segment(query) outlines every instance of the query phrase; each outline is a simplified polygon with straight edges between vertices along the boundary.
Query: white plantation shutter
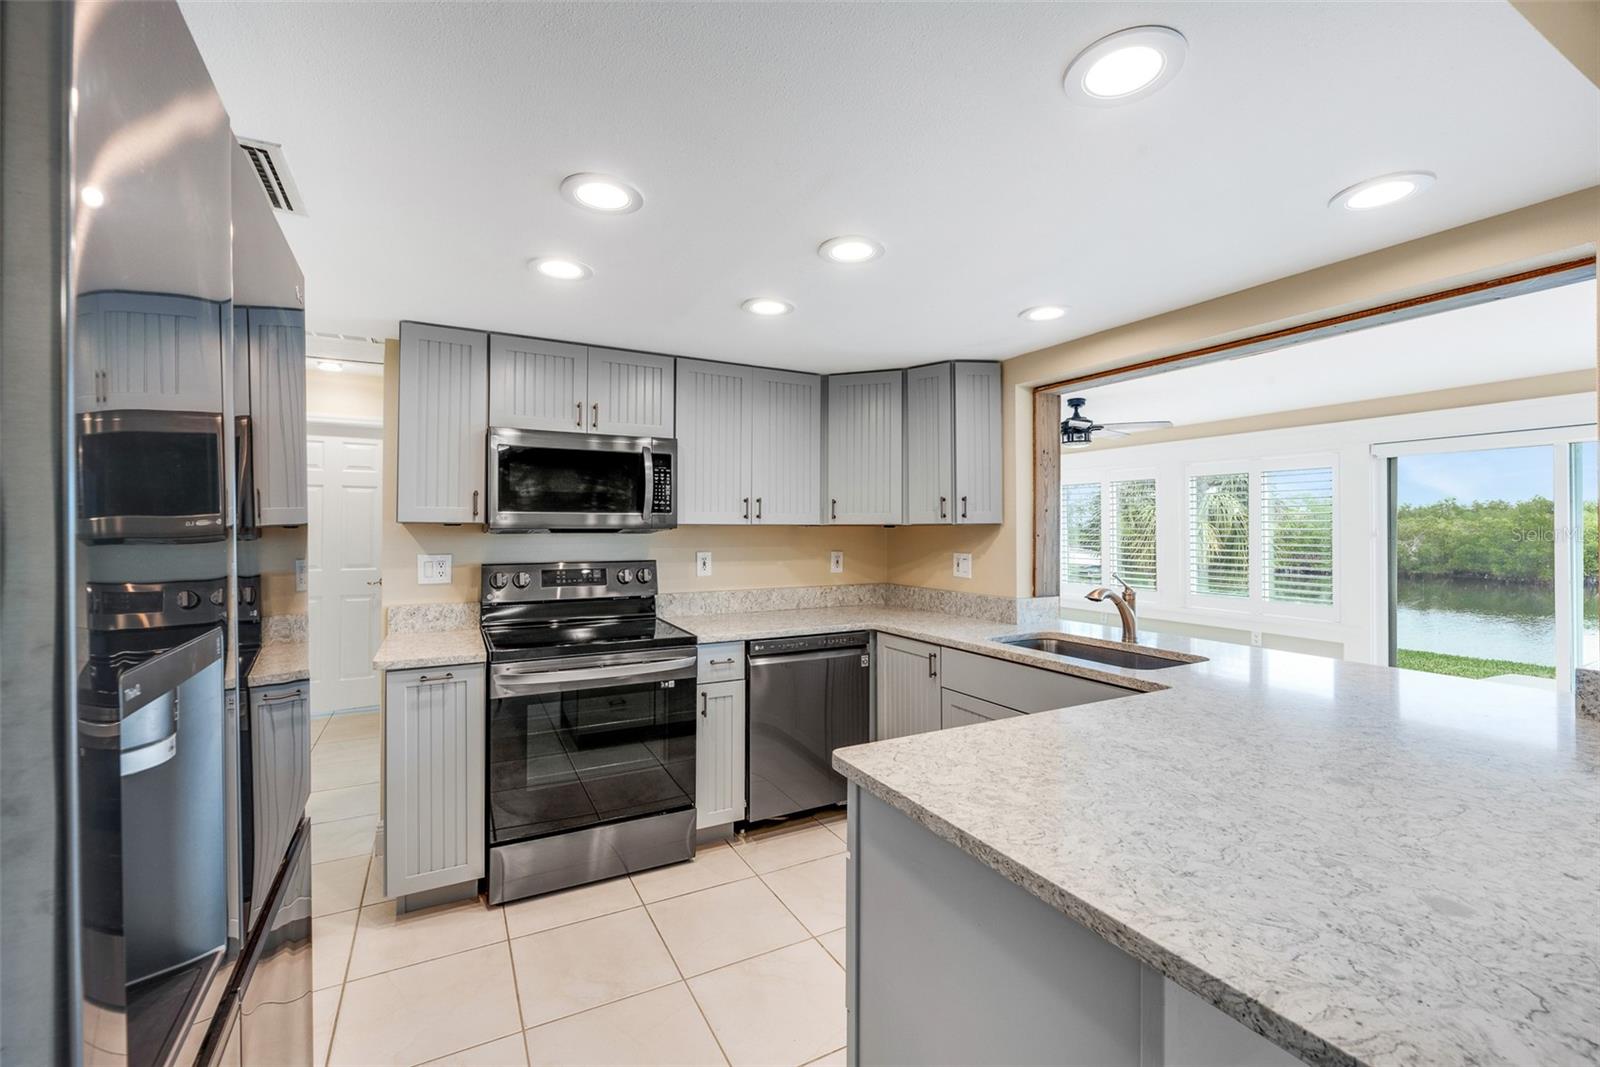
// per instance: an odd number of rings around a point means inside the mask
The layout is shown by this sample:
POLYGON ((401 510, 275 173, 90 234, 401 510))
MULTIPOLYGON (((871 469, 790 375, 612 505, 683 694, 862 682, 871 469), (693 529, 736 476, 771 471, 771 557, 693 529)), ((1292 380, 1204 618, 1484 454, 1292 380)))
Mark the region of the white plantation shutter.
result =
POLYGON ((1157 587, 1156 574, 1157 555, 1156 536, 1156 482, 1152 478, 1111 482, 1105 503, 1105 528, 1109 542, 1110 569, 1131 587, 1144 590, 1153 590, 1157 587))
POLYGON ((1327 605, 1333 603, 1333 471, 1331 467, 1263 471, 1261 477, 1263 596, 1271 602, 1327 605))
POLYGON ((1190 584, 1192 594, 1208 596, 1244 598, 1250 595, 1250 559, 1249 474, 1240 472, 1194 476, 1189 479, 1190 584))
POLYGON ((1101 510, 1101 486, 1099 482, 1062 484, 1060 505, 1061 527, 1061 577, 1062 585, 1102 582, 1101 510))

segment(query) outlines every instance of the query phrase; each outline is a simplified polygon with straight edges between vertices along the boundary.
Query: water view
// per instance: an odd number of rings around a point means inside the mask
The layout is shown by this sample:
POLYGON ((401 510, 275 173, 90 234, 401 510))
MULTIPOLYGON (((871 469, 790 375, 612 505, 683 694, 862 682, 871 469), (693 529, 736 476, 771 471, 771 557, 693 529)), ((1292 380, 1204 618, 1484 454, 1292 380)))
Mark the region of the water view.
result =
MULTIPOLYGON (((1397 630, 1403 648, 1447 655, 1554 667, 1557 641, 1553 585, 1486 582, 1481 580, 1408 578, 1400 581, 1397 608, 1397 630)), ((1600 614, 1592 592, 1584 598, 1584 660, 1600 659, 1600 614)))

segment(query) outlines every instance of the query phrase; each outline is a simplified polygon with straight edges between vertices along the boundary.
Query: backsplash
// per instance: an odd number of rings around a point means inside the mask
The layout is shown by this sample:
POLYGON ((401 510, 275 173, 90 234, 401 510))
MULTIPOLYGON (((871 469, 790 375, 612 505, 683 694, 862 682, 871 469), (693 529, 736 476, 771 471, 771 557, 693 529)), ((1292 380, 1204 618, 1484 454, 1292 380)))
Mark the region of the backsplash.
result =
POLYGON ((660 594, 657 608, 664 615, 696 615, 877 605, 1025 625, 1044 625, 1056 619, 1059 608, 1058 597, 1016 598, 880 583, 867 583, 850 585, 814 586, 660 594))
POLYGON ((307 615, 300 613, 265 614, 262 619, 262 642, 304 642, 308 640, 308 626, 307 615))
POLYGON ((479 626, 479 604, 475 601, 462 602, 414 603, 390 605, 386 611, 387 634, 437 632, 473 628, 479 626))

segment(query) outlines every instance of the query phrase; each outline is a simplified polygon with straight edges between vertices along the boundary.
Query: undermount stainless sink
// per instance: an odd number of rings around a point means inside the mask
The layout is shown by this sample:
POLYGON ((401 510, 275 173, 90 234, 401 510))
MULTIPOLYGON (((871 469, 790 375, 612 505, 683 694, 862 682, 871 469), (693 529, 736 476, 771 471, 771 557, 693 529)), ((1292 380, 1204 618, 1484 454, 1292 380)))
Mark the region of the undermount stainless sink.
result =
POLYGON ((1178 654, 1161 655, 1075 640, 1064 636, 1036 635, 1020 635, 996 639, 1001 643, 1056 655, 1138 670, 1152 670, 1169 668, 1197 662, 1203 662, 1203 658, 1178 654))

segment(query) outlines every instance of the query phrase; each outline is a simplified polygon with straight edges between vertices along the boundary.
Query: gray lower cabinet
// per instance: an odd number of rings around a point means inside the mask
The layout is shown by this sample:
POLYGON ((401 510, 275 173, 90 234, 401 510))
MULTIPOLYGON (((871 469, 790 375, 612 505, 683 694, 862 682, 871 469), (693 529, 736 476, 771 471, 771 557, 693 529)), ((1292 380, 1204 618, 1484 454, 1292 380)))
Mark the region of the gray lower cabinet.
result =
POLYGON ((250 378, 252 468, 256 525, 304 525, 308 520, 306 432, 306 367, 304 313, 296 309, 250 307, 245 310, 250 378))
POLYGON ((941 728, 945 729, 1000 719, 1021 716, 1023 712, 945 688, 942 692, 941 711, 941 728))
POLYGON ((999 363, 957 362, 914 367, 906 372, 905 451, 906 522, 913 524, 994 524, 1003 521, 1002 464, 1002 383, 999 363))
POLYGON ((894 525, 904 519, 903 421, 904 389, 903 372, 884 372, 832 375, 827 379, 827 497, 824 521, 839 524, 894 525))
POLYGON ((399 522, 469 523, 482 521, 488 417, 488 337, 485 333, 411 322, 401 322, 398 386, 396 517, 399 522))
POLYGON ((746 807, 746 700, 745 681, 741 679, 700 684, 697 692, 696 781, 697 828, 727 825, 744 818, 746 807))
POLYGON ((879 633, 877 641, 877 700, 874 739, 881 740, 940 729, 942 724, 942 702, 940 672, 941 649, 937 646, 892 635, 879 633))
POLYGON ((955 649, 944 649, 941 659, 944 688, 963 694, 983 694, 1006 708, 1023 713, 1033 713, 1127 696, 1135 691, 1055 671, 955 649))
POLYGON ((485 875, 485 671, 481 663, 386 672, 384 692, 384 868, 386 893, 394 897, 461 884, 485 875))

